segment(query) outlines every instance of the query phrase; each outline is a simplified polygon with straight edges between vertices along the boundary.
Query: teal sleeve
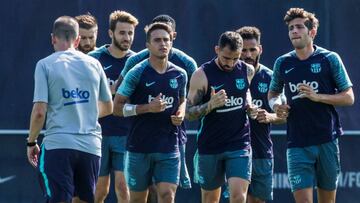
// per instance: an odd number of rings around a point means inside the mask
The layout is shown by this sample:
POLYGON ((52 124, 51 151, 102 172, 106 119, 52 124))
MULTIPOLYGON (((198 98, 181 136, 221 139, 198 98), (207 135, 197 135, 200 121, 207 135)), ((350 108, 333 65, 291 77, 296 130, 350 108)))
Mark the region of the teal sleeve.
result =
POLYGON ((345 67, 340 57, 337 53, 333 52, 332 52, 328 55, 328 59, 330 63, 331 72, 334 80, 339 91, 342 91, 348 89, 348 88, 353 86, 348 75, 345 67))
POLYGON ((270 85, 270 90, 275 92, 279 93, 283 92, 284 83, 281 77, 280 70, 281 64, 283 60, 283 58, 279 57, 275 62, 273 70, 273 73, 270 85))
POLYGON ((117 94, 123 95, 124 96, 129 97, 132 95, 136 88, 140 80, 142 73, 144 69, 144 66, 136 66, 128 72, 124 78, 124 79, 117 91, 117 94))
POLYGON ((122 71, 121 74, 121 75, 124 79, 126 75, 129 71, 131 69, 137 64, 146 59, 149 57, 149 51, 146 49, 143 50, 135 54, 128 58, 122 71))

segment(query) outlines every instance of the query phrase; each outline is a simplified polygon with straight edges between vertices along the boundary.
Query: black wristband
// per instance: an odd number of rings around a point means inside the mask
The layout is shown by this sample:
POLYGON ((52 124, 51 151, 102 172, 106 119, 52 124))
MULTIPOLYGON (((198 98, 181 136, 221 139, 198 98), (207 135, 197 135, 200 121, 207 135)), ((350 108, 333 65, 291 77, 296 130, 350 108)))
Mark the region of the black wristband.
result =
POLYGON ((26 146, 27 145, 29 147, 35 146, 37 143, 38 142, 27 142, 26 146))
POLYGON ((37 144, 37 140, 33 141, 34 142, 29 142, 27 137, 27 141, 26 146, 31 147, 36 145, 37 144))

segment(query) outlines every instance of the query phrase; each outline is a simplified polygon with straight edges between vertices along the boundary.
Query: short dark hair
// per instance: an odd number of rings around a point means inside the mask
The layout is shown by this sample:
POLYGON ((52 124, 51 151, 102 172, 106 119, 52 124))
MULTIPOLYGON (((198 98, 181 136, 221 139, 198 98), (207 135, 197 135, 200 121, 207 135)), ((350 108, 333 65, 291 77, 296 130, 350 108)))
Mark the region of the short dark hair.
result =
POLYGON ((120 22, 132 24, 133 26, 137 26, 138 25, 138 21, 136 17, 135 17, 131 14, 125 11, 115 10, 117 11, 112 12, 109 17, 109 29, 113 31, 115 31, 116 26, 117 22, 120 22))
POLYGON ((87 30, 92 28, 97 27, 97 21, 95 17, 88 12, 87 14, 79 15, 74 18, 77 20, 77 21, 79 25, 79 28, 87 29, 87 30))
POLYGON ((227 46, 228 46, 231 51, 241 50, 243 46, 243 40, 239 33, 232 31, 228 31, 222 34, 221 35, 218 41, 218 45, 221 49, 227 46))
POLYGON ((165 30, 168 34, 169 32, 170 38, 170 40, 173 40, 172 31, 171 27, 167 24, 158 22, 154 23, 153 23, 145 27, 146 37, 146 41, 149 42, 150 42, 151 33, 155 30, 160 29, 165 30))
POLYGON ((170 16, 165 14, 160 14, 162 15, 159 15, 154 18, 153 17, 152 23, 160 22, 163 23, 170 25, 173 31, 175 31, 176 27, 176 23, 174 19, 170 16))
POLYGON ((302 8, 290 8, 286 13, 285 17, 284 18, 284 22, 288 25, 290 21, 291 21, 296 18, 301 18, 306 19, 305 23, 304 23, 306 27, 310 30, 314 28, 317 29, 319 26, 319 22, 317 18, 316 19, 315 14, 307 11, 302 8))
POLYGON ((256 27, 252 26, 244 26, 239 29, 235 31, 240 34, 243 40, 255 39, 259 44, 261 39, 261 34, 260 30, 256 27))
POLYGON ((55 20, 52 31, 53 35, 60 39, 62 39, 68 41, 72 41, 76 39, 78 37, 79 33, 79 26, 75 18, 68 16, 61 16, 55 20))

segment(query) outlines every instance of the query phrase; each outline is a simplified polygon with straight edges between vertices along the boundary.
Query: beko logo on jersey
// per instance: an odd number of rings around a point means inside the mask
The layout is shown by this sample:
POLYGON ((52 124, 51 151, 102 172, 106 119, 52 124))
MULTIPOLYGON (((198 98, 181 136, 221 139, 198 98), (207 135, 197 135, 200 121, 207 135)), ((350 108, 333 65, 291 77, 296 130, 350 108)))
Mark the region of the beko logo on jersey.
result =
POLYGON ((70 102, 64 103, 64 106, 80 103, 87 103, 89 102, 88 98, 89 100, 90 95, 89 91, 83 90, 79 90, 81 89, 77 88, 73 90, 67 90, 64 88, 62 88, 62 94, 63 98, 68 99, 73 99, 76 101, 72 101, 70 102))
POLYGON ((230 98, 226 99, 225 105, 226 107, 230 107, 231 108, 221 109, 216 110, 217 113, 220 113, 227 112, 239 109, 243 107, 243 98, 241 97, 237 97, 231 96, 230 98))
MULTIPOLYGON (((166 95, 162 95, 161 98, 162 101, 163 99, 166 103, 166 110, 167 108, 171 108, 173 107, 174 99, 173 97, 166 97, 166 95)), ((150 103, 153 99, 157 98, 152 96, 153 95, 148 95, 148 103, 150 103)))
MULTIPOLYGON (((304 79, 301 83, 293 84, 290 82, 289 83, 289 88, 292 93, 296 93, 297 92, 300 85, 304 84, 310 86, 317 94, 319 86, 318 82, 314 81, 308 82, 305 80, 304 79)), ((293 101, 295 99, 302 98, 302 95, 296 95, 292 97, 293 101)))
POLYGON ((252 103, 258 107, 262 107, 263 105, 263 101, 259 99, 254 99, 253 98, 252 103))

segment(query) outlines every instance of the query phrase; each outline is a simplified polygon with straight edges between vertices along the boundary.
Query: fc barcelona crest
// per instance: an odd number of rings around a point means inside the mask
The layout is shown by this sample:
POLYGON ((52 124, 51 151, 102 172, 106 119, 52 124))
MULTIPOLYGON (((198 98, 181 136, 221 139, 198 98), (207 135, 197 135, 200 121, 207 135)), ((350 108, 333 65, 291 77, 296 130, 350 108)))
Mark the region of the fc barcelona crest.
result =
POLYGON ((316 64, 311 64, 311 72, 313 73, 317 73, 321 72, 321 67, 320 63, 314 63, 316 64))
POLYGON ((178 87, 178 83, 176 78, 174 79, 170 79, 169 84, 171 88, 176 89, 178 87))
POLYGON ((245 88, 245 80, 243 79, 237 79, 235 80, 237 89, 241 90, 245 88))
POLYGON ((259 92, 264 93, 266 93, 268 90, 268 84, 266 83, 259 82, 258 84, 258 88, 259 92))

